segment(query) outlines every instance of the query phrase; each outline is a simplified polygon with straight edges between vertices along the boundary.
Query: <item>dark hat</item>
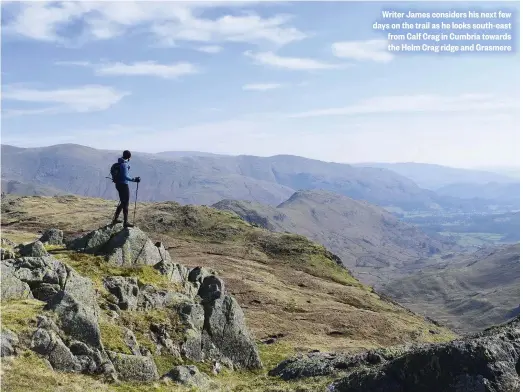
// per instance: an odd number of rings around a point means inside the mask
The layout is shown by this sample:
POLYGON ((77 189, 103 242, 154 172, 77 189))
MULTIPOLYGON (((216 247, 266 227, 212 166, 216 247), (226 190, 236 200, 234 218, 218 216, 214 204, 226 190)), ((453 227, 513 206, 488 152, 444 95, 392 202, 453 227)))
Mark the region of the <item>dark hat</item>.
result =
POLYGON ((131 152, 127 150, 123 151, 123 158, 127 160, 127 159, 131 158, 131 152))

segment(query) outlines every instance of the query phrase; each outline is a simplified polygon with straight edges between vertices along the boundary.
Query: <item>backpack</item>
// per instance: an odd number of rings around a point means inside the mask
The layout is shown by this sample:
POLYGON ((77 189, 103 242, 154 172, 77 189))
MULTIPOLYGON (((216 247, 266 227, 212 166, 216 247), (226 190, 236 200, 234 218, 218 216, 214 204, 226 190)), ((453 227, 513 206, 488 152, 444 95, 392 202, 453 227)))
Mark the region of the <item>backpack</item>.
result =
POLYGON ((119 163, 114 163, 111 167, 110 169, 110 173, 113 183, 117 183, 119 179, 120 175, 120 169, 121 164, 119 163))

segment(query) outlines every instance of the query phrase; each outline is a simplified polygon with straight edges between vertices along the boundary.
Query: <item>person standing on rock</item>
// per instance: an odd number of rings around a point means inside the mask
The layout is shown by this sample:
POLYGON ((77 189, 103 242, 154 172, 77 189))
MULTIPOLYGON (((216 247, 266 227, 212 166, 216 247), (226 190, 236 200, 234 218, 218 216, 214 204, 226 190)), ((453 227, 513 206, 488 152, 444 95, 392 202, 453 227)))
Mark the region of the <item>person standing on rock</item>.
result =
POLYGON ((113 219, 112 224, 121 223, 121 222, 118 218, 122 210, 123 211, 124 219, 124 227, 133 227, 134 225, 128 222, 128 211, 130 196, 129 181, 139 183, 140 181, 140 177, 130 178, 129 173, 130 167, 128 163, 131 157, 131 151, 125 150, 122 155, 122 157, 118 159, 118 163, 114 164, 111 168, 111 175, 119 195, 120 202, 117 208, 113 219))

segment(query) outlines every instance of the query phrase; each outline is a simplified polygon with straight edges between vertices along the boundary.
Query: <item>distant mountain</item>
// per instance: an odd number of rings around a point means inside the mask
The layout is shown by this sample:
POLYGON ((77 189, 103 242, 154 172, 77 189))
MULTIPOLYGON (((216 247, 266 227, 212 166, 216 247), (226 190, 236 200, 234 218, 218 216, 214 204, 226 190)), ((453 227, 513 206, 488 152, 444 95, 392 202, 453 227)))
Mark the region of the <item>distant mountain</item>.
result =
POLYGON ((519 208, 520 200, 520 186, 519 182, 509 183, 499 183, 492 182, 485 184, 458 183, 447 185, 436 190, 437 194, 466 199, 478 198, 488 200, 490 200, 495 203, 511 203, 519 208))
MULTIPOLYGON (((270 157, 240 156, 185 156, 177 158, 167 158, 154 154, 134 152, 131 162, 131 175, 142 177, 138 197, 144 201, 159 201, 172 200, 187 204, 212 204, 224 199, 249 200, 271 205, 277 205, 292 195, 296 190, 321 189, 337 193, 383 206, 391 206, 409 210, 420 210, 450 208, 481 208, 481 203, 473 204, 422 189, 411 180, 387 169, 356 167, 345 164, 331 163, 293 156, 282 155, 270 157)), ((52 187, 64 192, 93 197, 116 198, 116 192, 111 181, 107 179, 109 168, 121 152, 100 150, 72 144, 36 148, 24 148, 2 145, 2 178, 39 186, 52 187)))
POLYGON ((1 179, 1 187, 2 193, 11 194, 26 196, 51 196, 62 195, 66 193, 50 187, 24 183, 14 180, 7 180, 1 179))
POLYGON ((207 152, 191 151, 166 151, 164 152, 156 153, 155 155, 159 157, 170 159, 176 159, 186 157, 211 157, 228 156, 226 155, 216 154, 207 152))
POLYGON ((286 201, 275 207, 244 201, 224 200, 213 205, 214 208, 235 212, 246 221, 273 231, 298 233, 324 245, 330 250, 341 257, 344 264, 360 279, 368 284, 381 285, 403 267, 420 259, 447 252, 454 247, 441 237, 432 238, 413 226, 403 223, 382 208, 363 201, 357 201, 345 196, 323 191, 314 190, 296 192, 286 201))
POLYGON ((520 298, 520 243, 512 245, 508 245, 481 250, 472 254, 453 256, 448 262, 435 265, 426 265, 417 273, 392 281, 381 290, 413 310, 440 321, 460 332, 476 331, 494 324, 503 322, 519 314, 520 298))
POLYGON ((358 167, 368 167, 381 168, 391 170, 414 181, 419 186, 426 189, 435 190, 450 184, 459 183, 486 184, 491 182, 504 183, 514 183, 514 177, 492 172, 481 170, 455 168, 435 164, 413 163, 359 163, 354 165, 358 167))

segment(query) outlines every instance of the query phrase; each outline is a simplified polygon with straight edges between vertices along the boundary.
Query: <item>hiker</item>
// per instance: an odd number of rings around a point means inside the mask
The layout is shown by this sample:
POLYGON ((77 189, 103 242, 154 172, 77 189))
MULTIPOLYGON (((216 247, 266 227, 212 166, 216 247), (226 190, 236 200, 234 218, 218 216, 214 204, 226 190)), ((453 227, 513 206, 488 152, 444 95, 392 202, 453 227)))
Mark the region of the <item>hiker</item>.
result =
POLYGON ((128 218, 128 211, 130 196, 130 192, 128 183, 129 181, 139 183, 140 181, 140 177, 130 178, 129 175, 130 166, 127 164, 131 157, 131 151, 125 150, 122 155, 122 157, 118 159, 118 163, 113 165, 111 168, 111 173, 113 181, 114 182, 119 195, 120 202, 116 210, 112 224, 121 223, 121 220, 117 220, 121 212, 123 209, 124 221, 124 227, 133 227, 134 225, 129 223, 128 218))

